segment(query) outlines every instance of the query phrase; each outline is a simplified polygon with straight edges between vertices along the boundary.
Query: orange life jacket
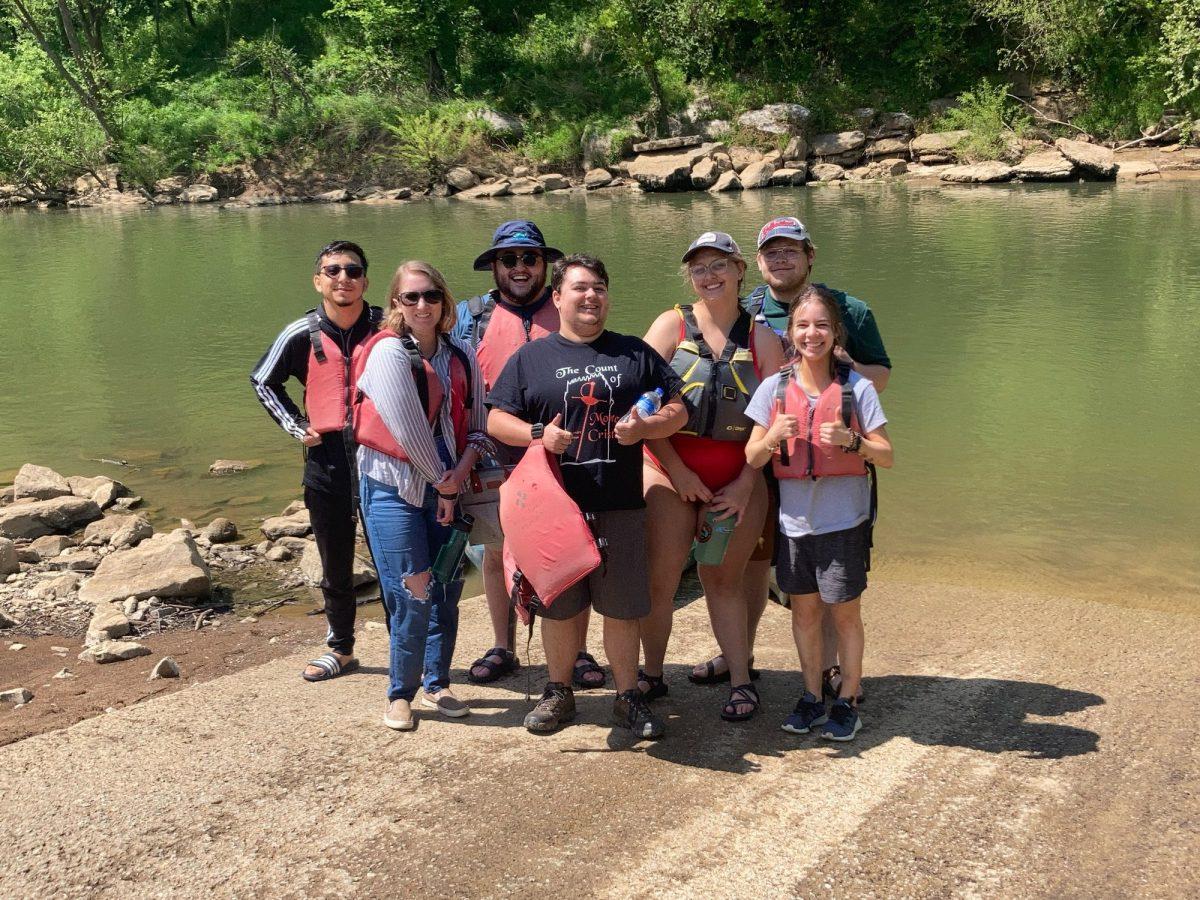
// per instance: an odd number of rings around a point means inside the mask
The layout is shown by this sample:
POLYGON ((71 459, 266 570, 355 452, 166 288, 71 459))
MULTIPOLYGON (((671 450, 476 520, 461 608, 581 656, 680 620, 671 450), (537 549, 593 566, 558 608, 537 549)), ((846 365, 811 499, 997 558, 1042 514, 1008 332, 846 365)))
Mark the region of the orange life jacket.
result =
POLYGON ((549 607, 557 597, 595 570, 601 563, 600 543, 594 537, 585 515, 564 488, 557 462, 536 439, 530 444, 523 457, 500 488, 500 520, 504 538, 503 558, 506 584, 510 585, 518 613, 525 624, 529 624, 535 607, 549 607))
POLYGON ((854 406, 853 389, 849 379, 849 367, 839 366, 834 381, 822 392, 814 407, 795 376, 791 365, 781 371, 775 394, 777 402, 771 416, 772 423, 782 407, 783 411, 799 418, 800 435, 782 443, 773 460, 773 471, 777 478, 810 478, 840 476, 864 476, 868 473, 865 461, 858 453, 846 453, 841 447, 821 445, 820 428, 823 423, 840 421, 848 428, 861 432, 854 406))
POLYGON ((497 300, 494 293, 482 298, 479 315, 472 314, 476 319, 473 342, 475 346, 477 360, 486 386, 489 390, 495 383, 509 358, 524 344, 558 331, 560 324, 558 310, 548 297, 531 318, 525 318, 505 304, 497 300))
MULTIPOLYGON (((430 362, 423 358, 414 339, 386 329, 380 331, 362 345, 361 356, 356 350, 352 372, 352 384, 356 384, 365 368, 371 352, 384 340, 399 340, 409 357, 415 383, 431 427, 435 424, 445 398, 442 384, 430 362)), ((354 437, 356 442, 400 460, 408 460, 408 455, 391 433, 371 398, 359 389, 356 396, 353 412, 354 437)), ((456 454, 460 457, 465 449, 472 402, 469 363, 460 349, 447 342, 452 354, 450 369, 451 382, 450 411, 453 425, 456 454)))
POLYGON ((305 407, 310 426, 321 434, 343 430, 349 424, 354 380, 351 371, 361 357, 365 343, 361 343, 353 349, 351 358, 347 359, 336 341, 322 331, 318 314, 315 310, 306 315, 310 343, 310 348, 305 389, 305 407))

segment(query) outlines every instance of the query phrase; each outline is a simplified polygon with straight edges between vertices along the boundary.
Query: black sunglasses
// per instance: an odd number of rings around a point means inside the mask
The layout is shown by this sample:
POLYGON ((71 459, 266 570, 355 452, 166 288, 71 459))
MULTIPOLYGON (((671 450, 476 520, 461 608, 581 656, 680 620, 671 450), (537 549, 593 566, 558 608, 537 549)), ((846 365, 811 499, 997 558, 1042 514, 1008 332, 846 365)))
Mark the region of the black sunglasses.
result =
POLYGON ((505 268, 510 269, 515 268, 519 260, 526 268, 532 268, 543 258, 540 254, 530 251, 526 251, 518 256, 516 253, 507 253, 499 256, 498 259, 505 268))
POLYGON ((332 279, 344 272, 349 279, 356 280, 360 278, 364 275, 366 270, 364 266, 355 264, 343 265, 335 264, 325 265, 320 267, 320 271, 328 277, 332 279))
POLYGON ((445 292, 439 289, 432 289, 424 291, 414 291, 400 292, 396 294, 395 299, 399 300, 404 306, 416 306, 421 299, 425 300, 427 304, 431 305, 444 302, 445 298, 445 292))

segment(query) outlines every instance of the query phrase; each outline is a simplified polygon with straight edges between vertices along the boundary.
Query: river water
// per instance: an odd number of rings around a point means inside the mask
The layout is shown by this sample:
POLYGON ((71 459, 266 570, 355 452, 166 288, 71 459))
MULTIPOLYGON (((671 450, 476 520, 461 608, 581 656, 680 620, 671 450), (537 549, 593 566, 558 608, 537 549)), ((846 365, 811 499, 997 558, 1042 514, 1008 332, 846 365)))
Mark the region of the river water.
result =
POLYGON ((1153 607, 1200 607, 1200 469, 1189 458, 1200 443, 1200 402, 1193 383, 1200 333, 1200 189, 1171 184, 973 187, 865 186, 760 191, 737 195, 553 196, 481 202, 437 201, 384 206, 312 205, 233 212, 207 208, 141 212, 0 213, 0 244, 7 248, 0 361, 0 483, 29 460, 72 474, 110 474, 144 495, 159 525, 182 515, 199 522, 227 513, 246 531, 298 495, 300 451, 258 407, 247 374, 281 327, 316 302, 309 278, 314 250, 335 237, 355 240, 367 248, 374 280, 367 297, 379 303, 393 267, 405 258, 424 257, 442 269, 460 298, 485 289, 488 276, 470 269, 499 220, 534 217, 555 247, 599 254, 612 273, 612 328, 641 334, 657 312, 689 296, 677 273, 681 251, 703 229, 727 230, 751 253, 757 227, 773 215, 796 213, 808 224, 818 248, 815 277, 870 302, 896 368, 882 400, 896 448, 896 468, 883 474, 875 567, 877 576, 1005 587, 1153 607), (259 467, 239 477, 210 478, 207 465, 220 457, 253 460, 259 467), (118 468, 92 459, 124 458, 136 468, 118 468))

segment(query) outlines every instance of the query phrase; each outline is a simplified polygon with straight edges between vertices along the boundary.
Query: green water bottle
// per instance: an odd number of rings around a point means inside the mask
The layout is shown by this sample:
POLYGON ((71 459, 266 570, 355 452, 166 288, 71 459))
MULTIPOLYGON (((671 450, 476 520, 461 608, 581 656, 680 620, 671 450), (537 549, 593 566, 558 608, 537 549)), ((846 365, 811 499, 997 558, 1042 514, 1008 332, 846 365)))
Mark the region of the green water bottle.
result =
POLYGON ((718 566, 723 562, 727 548, 735 526, 736 516, 730 515, 726 518, 718 520, 718 516, 723 513, 709 508, 700 524, 695 539, 694 558, 698 564, 718 566))
POLYGON ((462 564, 468 542, 468 538, 474 522, 474 516, 460 511, 456 508, 455 517, 451 524, 451 534, 438 553, 432 568, 433 580, 440 584, 449 584, 453 582, 462 564))

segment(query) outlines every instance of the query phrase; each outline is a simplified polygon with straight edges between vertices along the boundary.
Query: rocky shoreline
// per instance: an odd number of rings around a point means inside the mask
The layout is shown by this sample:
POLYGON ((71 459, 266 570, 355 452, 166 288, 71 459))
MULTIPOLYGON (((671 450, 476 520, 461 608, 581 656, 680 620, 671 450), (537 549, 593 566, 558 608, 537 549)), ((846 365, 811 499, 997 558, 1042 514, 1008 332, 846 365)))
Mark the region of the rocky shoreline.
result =
MULTIPOLYGON (((49 468, 28 464, 21 467, 12 485, 0 490, 0 635, 28 638, 50 635, 71 642, 82 638, 78 661, 101 664, 136 658, 151 652, 137 639, 170 630, 216 628, 231 615, 239 615, 243 622, 301 597, 321 580, 321 565, 307 511, 299 500, 260 524, 261 536, 243 536, 233 522, 220 516, 201 528, 184 519, 174 530, 158 532, 137 510, 142 501, 120 482, 106 476, 64 476, 49 468)), ((364 545, 355 565, 356 586, 365 587, 376 582, 364 545)), ((0 685, 0 702, 27 704, 33 695, 27 686, 0 685)), ((178 676, 178 667, 170 659, 155 666, 158 677, 178 676)), ((7 652, 25 649, 19 640, 8 640, 7 652)), ((65 667, 60 677, 75 675, 65 667)))
POLYGON ((125 181, 117 166, 78 178, 73 185, 46 196, 0 184, 0 207, 53 208, 151 208, 160 206, 213 204, 232 210, 308 202, 386 205, 428 198, 485 199, 571 192, 726 192, 784 186, 812 186, 919 179, 952 184, 1054 182, 1085 180, 1167 180, 1200 177, 1200 150, 1177 144, 1114 148, 1089 141, 1058 137, 1035 128, 1027 138, 1012 137, 1000 160, 973 161, 962 148, 969 131, 919 132, 914 118, 903 112, 854 111, 859 127, 849 131, 808 135, 808 110, 797 104, 773 104, 743 114, 736 124, 696 119, 689 128, 697 133, 640 142, 619 131, 588 137, 582 147, 582 167, 577 171, 559 171, 502 155, 449 168, 431 184, 394 186, 349 183, 331 174, 274 172, 265 161, 231 167, 190 179, 178 175, 157 181, 152 191, 125 181))

